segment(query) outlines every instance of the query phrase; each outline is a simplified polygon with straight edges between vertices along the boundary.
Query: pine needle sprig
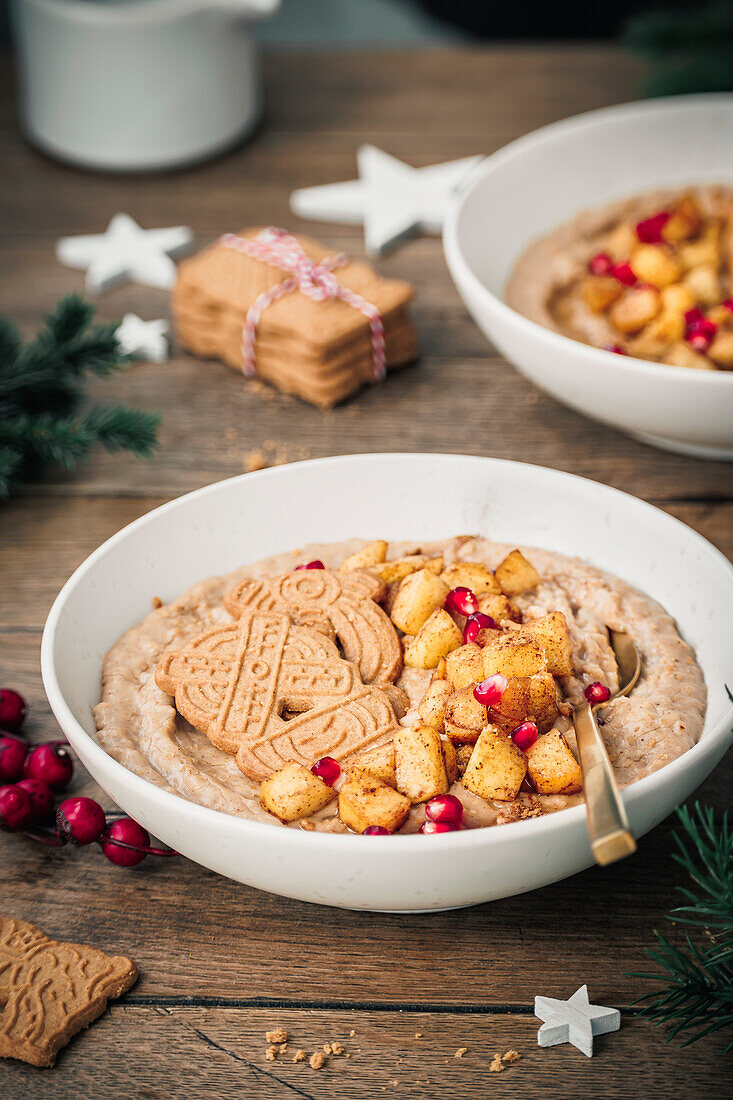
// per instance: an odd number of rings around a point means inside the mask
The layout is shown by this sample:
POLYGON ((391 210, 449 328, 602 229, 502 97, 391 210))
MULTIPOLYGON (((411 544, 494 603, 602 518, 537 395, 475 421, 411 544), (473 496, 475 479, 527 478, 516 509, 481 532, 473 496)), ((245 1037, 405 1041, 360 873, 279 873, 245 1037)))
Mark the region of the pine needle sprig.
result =
POLYGON ((158 415, 139 410, 101 405, 83 409, 85 375, 105 376, 130 364, 117 341, 117 324, 92 325, 93 307, 75 295, 62 299, 35 338, 23 347, 17 328, 5 318, 0 318, 0 498, 7 497, 15 486, 39 476, 49 463, 70 471, 99 444, 109 451, 128 450, 142 458, 151 455, 157 443, 158 415))
MULTIPOLYGON (((690 876, 695 887, 677 887, 686 903, 667 914, 670 921, 687 926, 681 944, 674 944, 660 932, 655 932, 657 944, 644 952, 659 968, 656 972, 637 973, 632 976, 664 984, 632 1003, 641 1006, 639 1014, 657 1025, 664 1024, 669 1026, 668 1042, 687 1031, 685 1046, 723 1028, 733 1026, 733 833, 727 812, 717 819, 712 808, 695 803, 692 810, 684 806, 677 812, 685 834, 673 834, 677 850, 672 857, 690 876)), ((732 1039, 725 1051, 733 1049, 732 1039)))

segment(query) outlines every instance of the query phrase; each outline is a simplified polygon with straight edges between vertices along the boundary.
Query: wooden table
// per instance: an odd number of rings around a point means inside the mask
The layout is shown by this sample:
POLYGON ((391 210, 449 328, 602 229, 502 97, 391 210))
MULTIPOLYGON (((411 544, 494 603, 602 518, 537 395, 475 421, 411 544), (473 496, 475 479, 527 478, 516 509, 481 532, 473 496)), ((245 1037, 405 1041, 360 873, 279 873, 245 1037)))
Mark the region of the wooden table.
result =
MULTIPOLYGON (((318 908, 238 886, 184 860, 148 862, 137 871, 120 871, 93 851, 48 851, 18 836, 0 838, 0 910, 37 923, 50 934, 129 954, 139 963, 142 978, 132 992, 62 1054, 53 1072, 4 1063, 0 1090, 5 1097, 213 1097, 284 1098, 459 1097, 571 1095, 615 1097, 674 1096, 686 1078, 699 1096, 720 1095, 723 1043, 717 1038, 685 1052, 627 1011, 620 1034, 599 1041, 592 1062, 568 1046, 541 1052, 536 1043, 535 994, 567 996, 586 981, 598 1003, 626 1007, 646 986, 628 973, 645 969, 643 953, 684 878, 671 862, 668 822, 646 837, 634 859, 604 871, 594 869, 536 893, 463 911, 413 916, 373 915, 318 908), (318 1072, 287 1060, 265 1061, 265 1031, 280 1025, 291 1033, 290 1051, 338 1039, 350 1052, 318 1072), (523 1059, 500 1076, 487 1073, 490 1057, 513 1047, 523 1059)), ((164 413, 161 450, 152 463, 99 453, 75 476, 51 475, 1 507, 0 680, 25 692, 30 702, 29 732, 35 740, 57 735, 40 681, 38 653, 43 620, 60 585, 89 552, 118 528, 175 495, 242 471, 247 452, 267 441, 314 457, 349 452, 427 449, 525 459, 597 479, 643 497, 690 524, 730 554, 733 544, 730 468, 655 451, 575 414, 533 388, 489 348, 457 300, 435 238, 407 243, 379 266, 388 275, 408 277, 417 286, 416 318, 425 350, 420 364, 328 414, 287 398, 266 399, 219 364, 203 364, 178 353, 163 366, 139 365, 92 392, 164 413)), ((293 187, 352 177, 356 145, 367 139, 417 165, 495 149, 528 130, 570 114, 634 97, 641 69, 621 53, 598 47, 277 54, 266 61, 268 116, 253 143, 213 163, 186 172, 131 178, 85 174, 46 160, 20 141, 10 106, 0 114, 0 304, 30 333, 61 294, 81 288, 81 276, 57 265, 52 248, 60 235, 98 231, 118 209, 128 211, 145 226, 191 224, 202 244, 223 230, 268 223, 292 224, 287 199, 293 187)), ((166 314, 164 294, 128 285, 101 300, 100 315, 111 320, 132 309, 147 318, 166 314)), ((698 792, 706 801, 725 806, 733 773, 730 757, 698 792)), ((330 246, 361 250, 360 232, 327 225, 317 231, 330 246)), ((74 790, 100 794, 79 774, 74 790)), ((0 69, 3 91, 10 89, 8 64, 0 69)))

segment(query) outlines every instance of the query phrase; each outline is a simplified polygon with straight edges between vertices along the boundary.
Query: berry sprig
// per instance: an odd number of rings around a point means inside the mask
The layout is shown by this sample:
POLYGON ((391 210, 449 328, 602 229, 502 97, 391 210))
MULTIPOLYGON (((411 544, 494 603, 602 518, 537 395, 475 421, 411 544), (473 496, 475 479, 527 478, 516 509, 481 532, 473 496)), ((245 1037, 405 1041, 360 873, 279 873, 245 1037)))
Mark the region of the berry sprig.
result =
POLYGON ((119 866, 131 867, 140 863, 149 855, 169 856, 179 854, 171 849, 151 847, 149 833, 130 817, 116 813, 107 814, 95 800, 82 796, 64 798, 54 810, 55 795, 68 788, 75 767, 66 741, 58 740, 31 747, 20 732, 26 713, 26 704, 18 692, 0 688, 0 824, 0 830, 20 833, 49 846, 59 847, 69 844, 79 847, 97 843, 108 860, 119 866))

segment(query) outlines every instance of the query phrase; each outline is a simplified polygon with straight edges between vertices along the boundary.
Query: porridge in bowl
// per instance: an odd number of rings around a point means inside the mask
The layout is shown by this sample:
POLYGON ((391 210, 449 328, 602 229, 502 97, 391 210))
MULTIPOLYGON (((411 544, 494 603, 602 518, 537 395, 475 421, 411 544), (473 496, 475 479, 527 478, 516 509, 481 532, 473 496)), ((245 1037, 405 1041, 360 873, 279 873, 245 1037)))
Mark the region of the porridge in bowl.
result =
POLYGON ((102 698, 95 711, 98 741, 122 765, 163 788, 205 806, 247 818, 311 830, 360 833, 427 832, 497 825, 559 810, 583 799, 571 714, 584 697, 602 698, 618 689, 617 670, 607 628, 629 631, 642 653, 644 673, 630 696, 612 701, 600 714, 602 733, 619 785, 628 785, 688 751, 702 734, 707 692, 699 665, 669 616, 658 604, 626 583, 578 559, 539 549, 518 549, 474 536, 421 545, 355 542, 313 546, 200 582, 173 602, 154 611, 120 638, 104 659, 102 698))
POLYGON ((617 202, 585 212, 529 246, 516 265, 506 288, 506 302, 535 322, 587 344, 607 350, 665 364, 707 370, 733 370, 733 187, 703 186, 683 192, 660 191, 617 202))

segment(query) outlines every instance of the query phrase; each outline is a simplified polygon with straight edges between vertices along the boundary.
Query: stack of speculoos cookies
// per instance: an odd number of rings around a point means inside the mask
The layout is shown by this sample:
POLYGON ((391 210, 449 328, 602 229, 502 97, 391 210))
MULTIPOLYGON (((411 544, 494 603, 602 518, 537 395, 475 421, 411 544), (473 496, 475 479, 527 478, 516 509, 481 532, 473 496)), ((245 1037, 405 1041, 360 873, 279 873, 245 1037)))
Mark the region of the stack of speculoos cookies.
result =
MULTIPOLYGON (((262 310, 255 330, 254 367, 257 377, 322 408, 330 408, 376 379, 372 332, 367 315, 339 298, 316 300, 296 288, 262 310)), ((221 239, 181 265, 171 301, 179 340, 196 356, 220 359, 236 370, 243 369, 242 334, 248 311, 261 295, 290 277, 287 271, 227 247, 221 239)), ((407 282, 382 278, 369 264, 348 258, 332 272, 340 286, 360 296, 377 311, 383 325, 386 369, 404 365, 416 358, 419 345, 407 310, 413 291, 407 282)), ((319 263, 333 256, 335 252, 306 237, 293 237, 308 258, 319 263)), ((253 240, 263 231, 259 229, 244 229, 238 236, 253 240)))

